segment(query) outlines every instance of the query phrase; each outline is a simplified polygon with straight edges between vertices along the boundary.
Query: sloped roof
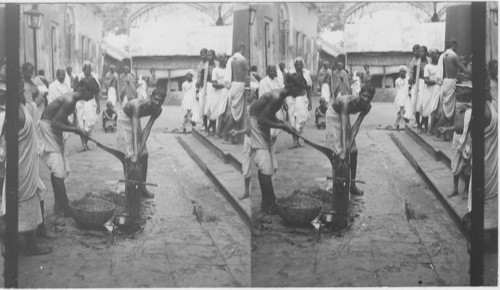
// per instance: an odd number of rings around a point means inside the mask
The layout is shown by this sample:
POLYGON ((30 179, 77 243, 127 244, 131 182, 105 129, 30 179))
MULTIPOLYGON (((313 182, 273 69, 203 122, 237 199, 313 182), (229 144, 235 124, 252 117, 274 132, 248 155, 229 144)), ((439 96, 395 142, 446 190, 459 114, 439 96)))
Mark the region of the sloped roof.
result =
POLYGON ((318 47, 321 47, 321 50, 329 55, 336 57, 339 55, 344 54, 344 53, 343 49, 339 46, 332 43, 328 42, 321 37, 318 37, 317 39, 317 43, 318 47))
POLYGON ((445 22, 439 22, 437 23, 393 23, 389 24, 381 23, 357 24, 346 24, 344 34, 345 43, 344 46, 347 53, 362 52, 411 52, 413 45, 418 44, 427 46, 428 49, 435 48, 441 51, 444 50, 445 38, 445 22))
POLYGON ((102 44, 102 48, 105 49, 105 53, 109 56, 116 60, 121 61, 124 59, 130 58, 129 54, 126 52, 118 48, 117 48, 105 41, 102 44))
POLYGON ((186 27, 181 25, 174 28, 167 28, 163 26, 144 26, 140 28, 131 28, 129 36, 129 51, 131 56, 173 56, 177 55, 190 56, 198 56, 201 48, 214 49, 216 53, 223 52, 230 54, 232 51, 232 42, 233 26, 199 27, 186 27))

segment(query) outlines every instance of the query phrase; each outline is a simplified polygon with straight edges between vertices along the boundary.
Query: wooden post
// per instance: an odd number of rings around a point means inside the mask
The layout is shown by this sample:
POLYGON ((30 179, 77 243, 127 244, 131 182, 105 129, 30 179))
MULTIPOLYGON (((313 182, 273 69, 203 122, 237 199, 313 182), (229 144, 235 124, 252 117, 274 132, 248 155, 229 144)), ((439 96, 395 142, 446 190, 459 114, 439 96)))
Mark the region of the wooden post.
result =
POLYGON ((350 171, 350 167, 348 162, 342 162, 339 158, 335 158, 335 159, 332 163, 333 191, 333 205, 334 227, 337 229, 343 229, 347 227, 349 218, 349 207, 350 171))
MULTIPOLYGON (((472 198, 471 223, 471 243, 470 270, 470 286, 482 286, 484 275, 484 259, 483 255, 484 249, 484 150, 484 127, 485 95, 486 94, 485 85, 486 74, 484 65, 472 65, 473 84, 472 101, 472 157, 474 161, 472 165, 472 198)), ((472 49, 473 57, 472 62, 475 64, 485 64, 486 26, 486 2, 471 2, 471 29, 472 49)), ((497 160, 493 160, 490 162, 497 162, 497 160)))
POLYGON ((383 78, 382 83, 383 81, 382 88, 385 88, 386 80, 386 76, 385 65, 383 65, 383 78))
POLYGON ((3 25, 6 37, 5 42, 0 44, 6 46, 6 84, 7 88, 6 109, 6 154, 7 158, 6 163, 6 175, 5 179, 6 185, 6 212, 5 216, 6 220, 6 230, 4 262, 4 284, 5 288, 18 288, 18 156, 18 133, 19 111, 19 95, 21 75, 19 67, 20 21, 20 4, 6 4, 6 11, 3 25))
MULTIPOLYGON (((125 189, 126 200, 125 207, 125 212, 129 214, 132 221, 135 222, 140 220, 141 212, 141 194, 138 189, 138 185, 133 183, 127 182, 125 189)), ((142 174, 141 167, 143 163, 141 158, 137 163, 133 164, 130 160, 127 160, 124 170, 125 178, 126 181, 142 181, 142 174)))

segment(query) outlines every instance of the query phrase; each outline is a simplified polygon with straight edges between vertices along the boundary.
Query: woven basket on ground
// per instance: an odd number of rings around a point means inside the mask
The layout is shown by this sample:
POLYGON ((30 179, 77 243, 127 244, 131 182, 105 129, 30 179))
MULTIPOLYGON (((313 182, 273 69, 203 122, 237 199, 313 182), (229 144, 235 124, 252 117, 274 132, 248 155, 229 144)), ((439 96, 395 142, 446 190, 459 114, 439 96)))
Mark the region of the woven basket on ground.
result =
POLYGON ((287 226, 301 226, 308 225, 312 220, 318 216, 322 208, 322 202, 317 199, 305 197, 294 197, 289 199, 279 200, 277 202, 279 214, 287 226))
POLYGON ((72 216, 76 222, 80 225, 84 227, 97 227, 101 226, 109 220, 111 219, 115 212, 115 206, 113 203, 97 198, 85 198, 72 202, 70 205, 72 212, 72 216))

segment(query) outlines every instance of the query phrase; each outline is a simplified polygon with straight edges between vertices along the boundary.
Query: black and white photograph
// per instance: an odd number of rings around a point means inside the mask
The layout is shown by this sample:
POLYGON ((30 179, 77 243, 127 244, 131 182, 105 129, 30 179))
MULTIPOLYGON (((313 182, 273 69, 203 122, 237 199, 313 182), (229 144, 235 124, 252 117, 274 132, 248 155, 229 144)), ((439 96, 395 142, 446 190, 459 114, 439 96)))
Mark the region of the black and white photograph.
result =
POLYGON ((344 287, 400 287, 498 286, 498 2, 287 2, 114 2, 0 3, 0 283, 5 288, 71 288, 344 287))

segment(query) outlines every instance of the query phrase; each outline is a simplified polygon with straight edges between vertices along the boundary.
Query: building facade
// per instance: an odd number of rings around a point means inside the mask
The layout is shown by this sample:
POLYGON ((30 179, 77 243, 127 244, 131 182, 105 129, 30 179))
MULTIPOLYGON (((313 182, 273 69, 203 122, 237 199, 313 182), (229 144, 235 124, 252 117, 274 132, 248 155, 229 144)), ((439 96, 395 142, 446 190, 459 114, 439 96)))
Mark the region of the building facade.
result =
POLYGON ((130 18, 129 48, 132 71, 137 77, 144 75, 149 76, 151 67, 155 69, 159 87, 166 89, 169 93, 166 103, 171 104, 181 103, 181 85, 185 80, 185 76, 188 69, 196 69, 200 61, 200 52, 202 48, 212 49, 217 53, 225 53, 229 55, 233 52, 233 28, 234 12, 249 7, 236 3, 157 3, 155 4, 143 4, 135 6, 130 18), (175 29, 165 29, 165 27, 175 27, 175 29))
POLYGON ((282 61, 286 63, 288 69, 293 68, 293 59, 299 56, 303 58, 306 62, 305 67, 313 74, 317 73, 318 52, 316 47, 317 27, 319 10, 315 4, 311 3, 251 3, 250 10, 255 10, 255 17, 253 21, 250 25, 250 53, 251 65, 257 66, 259 75, 265 76, 265 71, 267 66, 272 64, 277 66, 282 61))
MULTIPOLYGON (((54 80, 57 69, 64 68, 68 66, 72 66, 75 73, 81 72, 83 62, 87 60, 91 61, 93 65, 93 70, 100 76, 102 69, 103 57, 101 47, 104 14, 97 4, 84 4, 70 3, 68 4, 39 4, 38 9, 43 15, 43 23, 40 29, 36 30, 37 70, 41 69, 45 70, 45 76, 50 80, 54 80)), ((34 64, 34 46, 33 30, 28 27, 24 13, 32 8, 32 4, 23 4, 21 7, 22 18, 20 48, 20 54, 21 62, 30 62, 34 64)))
POLYGON ((445 22, 438 22, 436 23, 404 23, 397 25, 377 23, 346 24, 344 34, 346 58, 346 68, 351 72, 364 72, 363 65, 369 65, 373 83, 378 88, 393 88, 401 66, 408 66, 412 59, 412 48, 414 44, 425 45, 429 50, 433 48, 443 52, 445 41, 445 22), (383 39, 386 41, 379 41, 383 39))

